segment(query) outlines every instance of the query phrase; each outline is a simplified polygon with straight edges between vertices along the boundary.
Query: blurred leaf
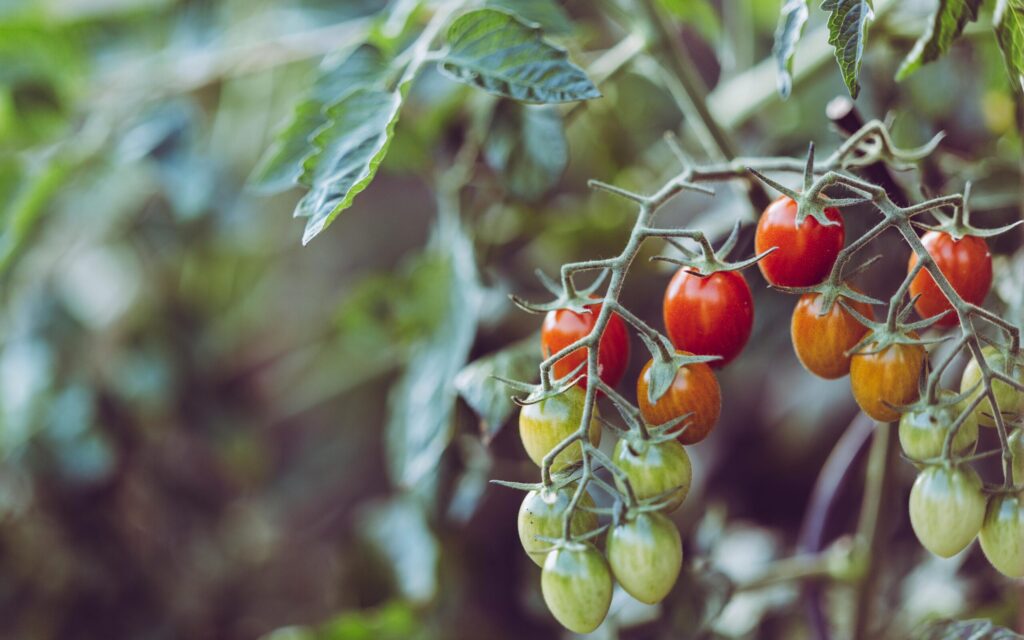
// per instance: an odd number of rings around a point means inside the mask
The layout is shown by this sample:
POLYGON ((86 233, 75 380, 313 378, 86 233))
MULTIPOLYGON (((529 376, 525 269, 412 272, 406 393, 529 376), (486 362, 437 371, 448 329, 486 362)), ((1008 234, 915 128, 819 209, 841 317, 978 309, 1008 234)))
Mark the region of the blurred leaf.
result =
POLYGON ((867 24, 874 16, 870 0, 822 0, 821 9, 831 12, 828 20, 829 42, 835 49, 835 55, 845 83, 852 97, 856 98, 859 93, 859 75, 866 37, 867 24))
POLYGON ((480 439, 469 435, 462 435, 457 442, 464 468, 455 485, 447 510, 447 517, 458 524, 466 524, 476 511, 481 499, 488 488, 493 469, 493 458, 490 451, 480 439))
POLYGON ((939 0, 939 4, 932 16, 928 29, 916 42, 914 46, 902 63, 895 76, 898 81, 904 79, 925 64, 935 60, 948 51, 954 40, 959 37, 967 23, 977 20, 982 0, 939 0))
POLYGON ((286 627, 278 629, 262 637, 262 640, 405 640, 416 637, 421 626, 414 611, 407 603, 393 602, 374 609, 345 612, 316 627, 286 627))
POLYGON ((520 17, 523 21, 537 23, 548 33, 557 34, 566 34, 572 31, 573 27, 571 19, 559 3, 554 0, 486 0, 485 6, 500 9, 520 17))
POLYGON ((543 40, 540 29, 525 24, 513 15, 495 9, 481 9, 467 13, 455 20, 449 28, 447 36, 450 49, 441 64, 442 70, 456 80, 476 86, 494 94, 526 102, 551 103, 585 100, 600 97, 600 93, 581 68, 569 61, 565 50, 543 40))
POLYGON ((275 135, 275 140, 257 166, 250 179, 250 186, 262 193, 272 193, 285 190, 297 184, 303 173, 303 161, 313 153, 312 138, 315 132, 326 124, 328 120, 325 110, 327 106, 340 103, 360 89, 378 86, 389 68, 377 48, 364 44, 338 62, 328 62, 320 71, 307 97, 297 105, 290 119, 275 135))
POLYGON ((659 0, 661 5, 672 15, 685 23, 694 26, 707 40, 712 40, 718 36, 721 30, 721 26, 717 13, 709 0, 659 0))
POLYGON ((773 53, 777 66, 777 80, 779 94, 784 98, 788 98, 792 88, 792 77, 793 57, 795 49, 809 14, 807 0, 785 0, 780 12, 779 21, 774 37, 773 53))
POLYGON ((698 638, 722 612, 731 599, 733 592, 733 585, 726 575, 708 567, 685 564, 675 586, 665 600, 666 610, 670 613, 665 619, 661 637, 668 638, 698 638))
POLYGON ((500 430, 516 407, 511 399, 512 391, 493 376, 516 380, 529 380, 535 378, 540 360, 539 338, 534 335, 492 354, 479 359, 468 365, 459 372, 454 381, 459 394, 480 418, 480 427, 484 441, 489 442, 500 430))
POLYGON ((1023 640, 1024 636, 1015 633, 1007 629, 995 626, 990 620, 970 620, 966 621, 944 620, 931 623, 918 631, 913 636, 914 640, 1023 640))
POLYGON ((549 105, 528 105, 503 100, 497 107, 491 127, 484 145, 484 154, 488 165, 498 173, 501 180, 513 196, 526 201, 536 201, 557 185, 568 163, 568 146, 560 113, 556 107, 549 105))
POLYGON ((1024 93, 1024 0, 998 0, 994 16, 994 25, 996 37, 1014 89, 1019 93, 1024 93))
POLYGON ((390 563, 397 587, 401 590, 403 596, 413 602, 424 603, 433 598, 437 589, 437 572, 440 550, 438 543, 430 529, 422 506, 410 497, 405 497, 369 504, 359 516, 358 528, 361 534, 390 563))

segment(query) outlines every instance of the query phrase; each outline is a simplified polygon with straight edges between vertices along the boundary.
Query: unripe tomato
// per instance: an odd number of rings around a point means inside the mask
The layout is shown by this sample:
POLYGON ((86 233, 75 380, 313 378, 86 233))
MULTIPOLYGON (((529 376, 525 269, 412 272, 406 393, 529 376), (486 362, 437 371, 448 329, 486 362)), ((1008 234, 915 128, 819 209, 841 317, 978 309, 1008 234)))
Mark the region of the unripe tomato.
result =
MULTIPOLYGON (((547 538, 559 538, 562 534, 563 518, 577 488, 574 483, 556 490, 545 488, 528 492, 521 506, 518 515, 518 531, 522 546, 529 556, 541 568, 551 547, 551 543, 536 539, 538 535, 547 538)), ((588 493, 584 492, 572 517, 571 528, 573 536, 581 535, 598 528, 598 519, 596 514, 578 507, 594 507, 594 502, 588 493)))
MULTIPOLYGON (((854 347, 868 330, 836 301, 827 315, 821 316, 821 294, 809 293, 802 295, 794 310, 791 323, 791 337, 797 357, 803 366, 813 374, 826 379, 837 379, 849 374, 851 358, 845 352, 854 347)), ((846 300, 849 305, 869 319, 874 319, 872 306, 866 303, 846 300)))
MULTIPOLYGON (((566 309, 551 311, 546 314, 541 330, 542 356, 548 357, 589 334, 596 324, 602 305, 595 304, 587 306, 590 312, 582 314, 566 309)), ((613 387, 620 382, 628 364, 629 354, 629 339, 625 323, 619 315, 612 313, 599 343, 598 354, 598 369, 601 380, 613 387)), ((552 368, 554 376, 559 379, 571 374, 575 370, 586 362, 587 348, 580 348, 557 361, 552 368)), ((586 388, 586 375, 578 383, 582 388, 586 388)))
POLYGON ((993 495, 989 501, 983 525, 979 534, 980 545, 986 557, 995 569, 1011 578, 1024 578, 1024 495, 993 495))
MULTIPOLYGON (((968 235, 957 241, 945 232, 930 231, 920 238, 928 253, 958 294, 968 303, 982 304, 992 283, 992 261, 985 239, 968 235)), ((909 289, 911 296, 921 295, 915 303, 915 309, 923 319, 953 308, 928 271, 923 269, 914 277, 909 289)), ((956 314, 949 314, 938 321, 937 325, 950 327, 958 324, 956 314)), ((908 273, 917 263, 917 255, 912 252, 908 264, 908 273)))
POLYGON ((1018 429, 1009 435, 1008 443, 1013 456, 1012 466, 1013 482, 1016 485, 1024 484, 1024 430, 1018 429))
POLYGON ((951 557, 967 547, 980 531, 986 513, 986 501, 982 491, 982 482, 976 471, 968 466, 952 467, 930 466, 919 474, 912 488, 909 504, 909 511, 912 527, 918 539, 925 548, 940 557, 951 557))
MULTIPOLYGON (((899 425, 899 437, 901 445, 906 455, 917 460, 925 460, 937 457, 941 454, 945 440, 950 428, 965 408, 962 402, 955 405, 934 405, 918 410, 902 413, 899 425)), ((960 455, 972 453, 976 447, 979 427, 973 415, 968 416, 960 427, 952 444, 952 451, 960 455)), ((945 390, 940 393, 942 398, 949 398, 956 395, 951 391, 945 390)))
POLYGON ((659 512, 643 513, 612 528, 608 534, 606 545, 609 564, 615 577, 626 592, 641 602, 648 604, 656 604, 665 598, 675 584, 680 572, 683 554, 680 535, 673 522, 659 512))
MULTIPOLYGON (((563 393, 523 407, 520 412, 519 423, 521 440, 529 456, 539 467, 542 463, 544 456, 578 429, 582 420, 585 397, 585 391, 573 385, 563 393)), ((582 448, 579 442, 574 442, 555 457, 551 470, 557 470, 582 459, 582 448)), ((596 446, 601 441, 601 427, 597 419, 598 411, 596 405, 593 410, 589 431, 590 442, 596 446)))
POLYGON ((574 633, 585 634, 594 631, 606 617, 611 602, 613 583, 611 572, 603 555, 590 543, 569 543, 553 550, 548 554, 543 567, 541 581, 542 593, 546 604, 553 615, 562 625, 574 633))
POLYGON ((685 448, 677 441, 673 440, 657 443, 646 441, 630 443, 621 438, 616 445, 612 457, 614 464, 626 474, 637 498, 643 500, 656 497, 672 491, 671 500, 664 510, 670 512, 676 509, 684 502, 692 483, 692 466, 685 448))
MULTIPOLYGON (((860 353, 853 355, 851 361, 850 376, 852 392, 857 403, 868 416, 877 421, 888 422, 899 420, 900 414, 887 405, 899 406, 913 403, 919 397, 918 380, 927 355, 923 345, 898 343, 890 345, 878 353, 860 353)), ((868 345, 867 350, 872 350, 874 345, 868 345)))
POLYGON ((842 217, 837 208, 825 208, 825 216, 838 225, 825 226, 809 215, 798 226, 796 222, 798 206, 797 202, 787 196, 782 196, 769 205, 761 215, 755 234, 755 251, 759 254, 774 247, 779 248, 758 262, 761 272, 770 284, 782 286, 797 287, 811 286, 821 282, 828 276, 845 241, 845 231, 842 217))
POLYGON ((671 280, 666 290, 663 305, 663 316, 668 335, 675 347, 700 355, 716 355, 722 358, 708 364, 713 367, 721 367, 733 360, 741 351, 749 339, 753 325, 754 315, 753 299, 750 287, 740 272, 716 272, 706 278, 681 268, 671 280))
MULTIPOLYGON (((1024 396, 1015 388, 1002 381, 993 381, 992 387, 1005 424, 1015 419, 1020 411, 1024 396)), ((960 390, 964 393, 976 386, 982 380, 982 373, 976 359, 972 358, 964 370, 961 381, 960 390)), ((982 355, 991 370, 1007 373, 1005 356, 1000 349, 990 344, 982 348, 982 355)), ((995 421, 993 415, 993 410, 989 401, 985 399, 976 407, 974 411, 980 425, 988 427, 995 427, 995 421)), ((1018 368, 1011 375, 1020 382, 1024 382, 1024 369, 1018 368)), ((972 397, 982 393, 984 389, 979 385, 972 397)))
MULTIPOLYGON (((650 369, 654 362, 653 358, 645 365, 638 379, 637 388, 638 405, 646 422, 653 425, 663 424, 691 412, 694 414, 685 422, 688 426, 678 437, 679 442, 689 445, 699 442, 707 436, 718 420, 721 408, 721 392, 716 378, 710 367, 705 363, 694 363, 679 368, 668 391, 653 404, 650 403, 648 393, 650 369)), ((685 355, 692 355, 681 351, 685 355)))

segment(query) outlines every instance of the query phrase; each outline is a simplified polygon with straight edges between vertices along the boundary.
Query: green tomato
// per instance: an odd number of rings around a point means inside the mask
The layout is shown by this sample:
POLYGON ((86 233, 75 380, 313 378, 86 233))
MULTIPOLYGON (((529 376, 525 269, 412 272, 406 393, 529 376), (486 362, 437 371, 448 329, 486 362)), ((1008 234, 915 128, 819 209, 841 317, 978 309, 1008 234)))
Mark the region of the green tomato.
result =
POLYGON ((681 569, 683 555, 681 538, 675 524, 660 512, 646 512, 609 530, 606 545, 608 560, 614 575, 626 592, 641 602, 654 605, 664 599, 676 583, 681 569))
POLYGON ((968 466, 950 467, 940 466, 928 466, 917 477, 910 495, 909 510, 912 527, 918 539, 925 548, 940 557, 951 557, 967 547, 979 532, 985 516, 986 500, 982 493, 982 482, 976 471, 968 466))
MULTIPOLYGON (((1022 407, 1022 397, 1018 390, 1001 381, 993 381, 993 391, 1005 422, 1015 419, 1022 407)), ((981 371, 976 360, 972 358, 963 372, 960 388, 961 393, 966 392, 977 384, 982 378, 981 371)), ((982 352, 989 367, 994 371, 1006 372, 1006 357, 997 347, 990 345, 983 347, 982 352)), ((985 398, 974 410, 980 426, 994 427, 993 411, 989 401, 985 398)), ((1024 382, 1024 368, 1013 374, 1018 381, 1024 382)), ((979 387, 972 396, 972 398, 981 393, 983 389, 979 387)))
POLYGON ((663 511, 671 512, 680 506, 688 495, 692 479, 692 466, 685 448, 675 439, 655 444, 649 441, 639 441, 629 442, 625 439, 620 439, 616 445, 612 457, 614 464, 626 474, 637 498, 641 500, 660 496, 672 490, 671 499, 663 511))
POLYGON ((1012 495, 995 495, 990 499, 982 528, 979 535, 980 545, 986 557, 994 568, 1006 576, 1013 578, 1024 578, 1024 494, 1012 495))
MULTIPOLYGON (((899 436, 901 445, 907 456, 917 460, 925 460, 937 457, 941 454, 943 445, 950 428, 966 407, 961 403, 956 405, 931 405, 919 410, 906 412, 900 417, 899 436)), ((972 453, 976 446, 979 432, 976 414, 972 412, 960 427, 952 444, 953 453, 962 454, 972 453)), ((947 390, 940 393, 943 398, 957 395, 947 390)))
POLYGON ((1012 482, 1016 485, 1024 484, 1024 429, 1017 429, 1011 433, 1008 440, 1009 446, 1013 456, 1012 465, 1012 469, 1013 477, 1012 482))
MULTIPOLYGON (((545 456, 560 443, 575 432, 581 424, 586 393, 578 387, 574 386, 560 394, 522 408, 519 419, 520 435, 525 448, 531 459, 540 467, 545 456)), ((580 460, 582 456, 582 450, 579 442, 575 442, 555 457, 551 469, 558 470, 580 460)), ((597 409, 595 405, 589 431, 590 442, 596 446, 600 442, 601 432, 600 424, 597 420, 597 409)))
POLYGON ((593 631, 604 621, 610 606, 613 587, 612 575, 607 562, 598 549, 589 543, 571 542, 563 544, 549 552, 542 569, 541 583, 543 598, 554 617, 565 627, 574 633, 585 634, 593 631))
MULTIPOLYGON (((523 548, 537 565, 543 567, 546 557, 552 546, 549 542, 538 540, 537 536, 552 538, 559 538, 562 534, 563 517, 576 490, 576 484, 571 484, 556 490, 545 488, 528 492, 521 506, 518 515, 518 531, 523 548)), ((574 536, 582 535, 598 527, 598 516, 592 512, 577 508, 572 517, 571 529, 574 536)), ((578 506, 594 506, 594 502, 588 493, 583 493, 578 506)))

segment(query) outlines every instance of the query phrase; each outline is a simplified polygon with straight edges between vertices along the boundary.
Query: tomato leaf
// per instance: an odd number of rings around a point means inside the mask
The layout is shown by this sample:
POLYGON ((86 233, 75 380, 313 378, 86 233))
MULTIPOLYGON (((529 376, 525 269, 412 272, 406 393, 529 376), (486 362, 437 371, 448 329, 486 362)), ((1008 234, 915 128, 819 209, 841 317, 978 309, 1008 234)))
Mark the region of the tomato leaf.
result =
POLYGON ((484 147, 484 156, 488 164, 498 175, 511 194, 524 201, 536 201, 557 185, 568 163, 568 145, 565 135, 562 118, 557 108, 550 105, 526 105, 504 100, 498 105, 484 147))
POLYGON ((569 34, 573 29, 572 21, 564 9, 554 0, 486 0, 485 6, 502 10, 517 16, 524 22, 532 22, 540 25, 546 33, 559 34, 569 34))
POLYGON ((968 22, 977 20, 982 0, 939 0, 938 6, 933 14, 927 30, 916 42, 914 46, 902 63, 896 75, 896 80, 902 80, 927 63, 935 60, 948 51, 954 40, 959 37, 968 22))
POLYGON ((866 37, 867 24, 874 16, 870 0, 822 0, 821 9, 831 12, 828 20, 829 42, 835 49, 835 56, 845 83, 852 97, 856 99, 860 89, 858 80, 866 37))
POLYGON ((994 16, 994 27, 997 40, 1013 86, 1018 93, 1024 93, 1024 0, 998 0, 994 16))
POLYGON ((479 359, 463 368, 456 377, 454 383, 459 394, 480 418, 480 428, 484 442, 489 442, 500 430, 514 411, 516 405, 511 401, 512 390, 505 384, 494 377, 498 376, 507 379, 524 380, 536 378, 540 360, 539 337, 535 335, 515 343, 502 350, 479 359))
POLYGON ((392 570, 395 584, 400 590, 403 597, 412 603, 424 603, 430 601, 436 593, 438 584, 437 571, 440 555, 440 547, 428 524, 424 507, 408 495, 386 501, 372 503, 364 508, 357 518, 359 532, 387 561, 392 570))
POLYGON ((565 50, 544 40, 538 27, 527 25, 514 15, 495 9, 480 9, 462 15, 450 25, 447 35, 449 50, 441 62, 441 70, 454 79, 483 89, 493 94, 526 102, 541 103, 555 103, 593 99, 601 95, 584 71, 570 61, 565 50))
POLYGON ((1007 629, 994 625, 991 621, 978 619, 965 621, 945 620, 933 622, 920 629, 912 636, 914 640, 1024 640, 1024 636, 1015 633, 1007 629))
POLYGON ((792 72, 795 49, 809 14, 807 0, 786 0, 781 8, 779 20, 774 38, 773 53, 777 66, 777 80, 779 93, 784 99, 789 97, 792 89, 792 72))
POLYGON ((711 624, 721 613, 729 602, 734 591, 734 586, 726 575, 708 567, 697 567, 685 565, 675 586, 666 599, 666 609, 669 613, 662 622, 664 632, 657 637, 668 638, 694 638, 701 637, 711 624))

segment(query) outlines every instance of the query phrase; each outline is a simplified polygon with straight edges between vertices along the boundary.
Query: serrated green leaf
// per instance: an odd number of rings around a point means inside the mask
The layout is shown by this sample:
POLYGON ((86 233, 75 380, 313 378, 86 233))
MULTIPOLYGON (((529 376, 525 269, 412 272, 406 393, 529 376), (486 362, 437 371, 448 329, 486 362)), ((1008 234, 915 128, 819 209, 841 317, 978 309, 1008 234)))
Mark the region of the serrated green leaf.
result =
POLYGON ((777 80, 779 93, 784 99, 789 97, 792 87, 792 75, 793 57, 795 49, 809 14, 807 0, 786 0, 781 8, 778 25, 774 37, 773 53, 777 66, 777 80))
POLYGON ((1024 637, 1009 630, 995 625, 989 620, 969 620, 965 621, 947 620, 941 620, 929 624, 917 631, 913 636, 914 640, 1024 640, 1024 637))
POLYGON ((303 171, 299 181, 310 186, 310 190, 297 204, 295 216, 308 217, 302 241, 305 245, 327 227, 370 183, 386 153, 399 116, 404 97, 404 90, 386 91, 375 89, 361 89, 325 110, 328 121, 312 137, 313 152, 303 161, 303 171))
POLYGON ((449 49, 441 64, 442 71, 456 80, 476 86, 496 95, 534 103, 556 103, 600 98, 600 93, 581 68, 570 62, 566 51, 544 40, 538 28, 528 25, 509 13, 493 9, 481 9, 464 14, 452 23, 447 34, 449 49))
POLYGON ((1019 93, 1024 93, 1024 0, 998 0, 994 16, 994 24, 995 34, 1014 89, 1019 93))
POLYGON ((518 16, 525 22, 532 22, 540 25, 546 33, 559 34, 566 34, 571 32, 573 28, 572 22, 565 10, 554 0, 486 0, 484 6, 500 9, 518 16))
POLYGON ((499 174, 499 178, 513 196, 526 201, 535 201, 544 195, 558 183, 568 163, 568 145, 565 135, 562 117, 556 107, 549 105, 526 105, 504 100, 496 109, 490 130, 484 145, 484 156, 489 166, 499 174))
POLYGON ((453 382, 459 394, 480 418, 482 436, 485 441, 490 441, 500 430, 514 411, 515 405, 511 399, 511 390, 494 376, 517 380, 527 380, 535 378, 540 360, 539 337, 531 336, 499 351, 474 361, 461 370, 453 382))
POLYGON ((856 98, 860 91, 859 75, 863 54, 868 22, 874 18, 871 0, 822 0, 821 9, 831 12, 828 20, 829 42, 834 48, 836 59, 851 97, 856 98))
POLYGON ((927 63, 935 60, 948 51, 954 40, 959 37, 967 23, 977 20, 982 0, 939 0, 939 4, 932 16, 927 30, 916 42, 914 46, 902 63, 896 75, 896 80, 902 80, 927 63))

